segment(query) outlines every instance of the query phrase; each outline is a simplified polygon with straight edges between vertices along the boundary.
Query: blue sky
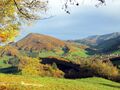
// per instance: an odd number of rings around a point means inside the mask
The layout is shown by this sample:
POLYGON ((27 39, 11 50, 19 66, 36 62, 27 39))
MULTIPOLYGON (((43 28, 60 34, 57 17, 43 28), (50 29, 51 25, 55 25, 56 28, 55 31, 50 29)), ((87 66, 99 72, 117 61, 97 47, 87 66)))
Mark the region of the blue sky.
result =
MULTIPOLYGON (((58 2, 55 2, 55 0, 50 0, 51 2, 50 6, 49 4, 50 10, 49 8, 49 13, 50 17, 52 14, 54 17, 48 19, 42 20, 40 20, 35 23, 31 26, 22 28, 20 36, 16 39, 20 39, 22 38, 29 33, 39 33, 48 35, 56 37, 63 40, 74 39, 78 39, 86 37, 92 35, 96 35, 109 33, 116 32, 120 32, 120 11, 119 13, 120 5, 120 0, 108 0, 109 2, 105 3, 108 5, 97 8, 94 6, 96 3, 97 2, 92 3, 82 2, 81 3, 79 7, 72 7, 70 8, 71 14, 69 15, 62 11, 58 2)), ((87 0, 89 1, 91 0, 87 0)), ((96 0, 92 0, 94 1, 96 0)))

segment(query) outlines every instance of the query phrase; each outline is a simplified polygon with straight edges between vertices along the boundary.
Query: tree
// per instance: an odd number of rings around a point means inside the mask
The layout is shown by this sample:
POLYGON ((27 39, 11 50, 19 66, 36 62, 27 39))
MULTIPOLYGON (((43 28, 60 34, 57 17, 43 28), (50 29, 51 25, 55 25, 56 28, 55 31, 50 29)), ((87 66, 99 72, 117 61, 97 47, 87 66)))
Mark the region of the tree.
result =
POLYGON ((64 54, 62 55, 66 55, 70 50, 70 48, 66 45, 61 49, 64 51, 64 54))
MULTIPOLYGON (((42 15, 41 15, 42 13, 47 11, 48 7, 47 8, 48 2, 50 0, 46 1, 48 0, 0 0, 0 42, 9 42, 13 40, 15 36, 17 36, 19 32, 20 28, 21 25, 25 23, 30 23, 34 21, 35 20, 42 19, 42 15)), ((68 11, 68 7, 71 3, 73 5, 77 5, 78 7, 79 3, 79 2, 76 1, 78 0, 64 0, 65 3, 64 4, 62 8, 66 13, 70 14, 69 9, 68 11)), ((105 3, 105 0, 96 0, 102 3, 105 3)))
MULTIPOLYGON (((68 8, 69 8, 69 5, 74 5, 79 6, 79 4, 78 0, 64 0, 65 2, 62 8, 66 13, 70 14, 70 12, 68 8)), ((99 7, 99 6, 104 4, 105 2, 105 0, 95 0, 98 1, 98 4, 94 5, 97 7, 99 7)))
POLYGON ((39 14, 38 16, 38 11, 39 13, 40 14, 41 12, 45 12, 47 9, 47 4, 48 2, 44 0, 0 0, 0 42, 4 42, 13 40, 13 39, 19 32, 21 24, 31 22, 35 21, 33 20, 41 19, 42 17, 41 18, 39 14))
POLYGON ((52 65, 52 67, 54 70, 58 69, 57 64, 54 62, 52 65))

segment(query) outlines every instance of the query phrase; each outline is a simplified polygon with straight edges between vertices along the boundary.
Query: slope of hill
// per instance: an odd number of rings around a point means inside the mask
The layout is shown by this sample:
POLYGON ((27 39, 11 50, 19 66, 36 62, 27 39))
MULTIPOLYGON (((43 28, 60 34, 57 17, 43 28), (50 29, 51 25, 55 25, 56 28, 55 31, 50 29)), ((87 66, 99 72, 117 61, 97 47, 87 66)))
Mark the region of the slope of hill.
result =
POLYGON ((0 86, 0 90, 119 90, 120 88, 120 83, 112 82, 112 81, 100 78, 95 78, 97 77, 92 78, 78 79, 74 80, 64 79, 43 77, 34 77, 26 76, 12 75, 8 75, 0 74, 0 82, 1 82, 0 86))
POLYGON ((118 36, 118 37, 107 40, 103 42, 98 45, 97 45, 96 49, 97 48, 102 52, 114 52, 120 50, 120 36, 118 36))
POLYGON ((40 90, 38 89, 47 90, 63 90, 61 89, 68 90, 72 90, 70 89, 77 90, 104 90, 108 89, 113 90, 118 90, 120 87, 119 88, 119 83, 117 83, 107 80, 99 78, 91 78, 76 80, 64 79, 67 78, 76 78, 76 75, 78 75, 77 78, 89 77, 98 76, 104 77, 106 75, 111 75, 111 77, 110 77, 113 81, 112 77, 117 74, 118 76, 118 70, 111 64, 104 63, 99 60, 99 64, 97 60, 95 63, 95 59, 89 58, 81 58, 81 54, 83 56, 87 55, 85 50, 87 47, 83 45, 84 46, 82 46, 78 44, 77 45, 73 43, 62 41, 58 39, 49 36, 38 34, 30 34, 23 39, 15 43, 10 44, 1 48, 0 50, 0 54, 2 58, 0 58, 0 73, 7 73, 7 75, 5 74, 0 74, 0 83, 1 81, 0 88, 1 90, 5 90, 3 88, 7 90, 13 90, 13 88, 16 90, 40 90), (58 75, 61 75, 60 71, 64 73, 64 77, 63 79, 51 78, 47 77, 47 78, 43 78, 45 75, 45 77, 47 76, 54 77, 58 75), (52 55, 51 54, 51 53, 55 55, 55 54, 59 56, 61 58, 55 57, 47 57, 52 55), (19 66, 23 67, 20 71, 18 70, 19 66), (63 52, 60 54, 56 54, 56 52, 60 52, 59 51, 63 52), (32 77, 31 73, 34 74, 34 72, 36 73, 35 77, 34 75, 32 77), (40 56, 44 56, 48 58, 43 58, 40 56), (110 73, 106 73, 107 70, 110 73), (41 78, 40 74, 43 75, 41 78), (116 73, 111 73, 114 71, 116 73), (61 56, 62 57, 64 58, 62 60, 61 56), (69 61, 69 60, 73 60, 74 61, 69 61), (12 75, 9 75, 10 72, 12 75), (17 75, 13 75, 13 74, 15 74, 17 75), (31 54, 32 56, 29 55, 31 54), (102 70, 102 75, 101 73, 102 70), (89 75, 87 76, 84 75, 89 75), (4 80, 2 79, 5 78, 4 80))
POLYGON ((87 38, 79 40, 74 40, 74 42, 80 43, 90 46, 91 48, 95 48, 99 51, 97 52, 103 52, 101 53, 106 52, 112 52, 118 50, 119 50, 120 46, 120 32, 116 32, 114 33, 102 35, 99 35, 91 36, 87 38))
POLYGON ((54 48, 64 47, 65 45, 66 44, 62 41, 53 37, 45 35, 39 34, 31 33, 24 38, 16 43, 15 42, 15 46, 19 49, 30 50, 35 50, 35 51, 44 49, 49 50, 56 49, 54 48))
POLYGON ((0 48, 0 57, 2 57, 6 55, 7 57, 7 55, 10 56, 17 56, 21 53, 19 51, 16 47, 8 45, 7 45, 5 46, 0 48))
POLYGON ((91 46, 95 46, 99 45, 99 44, 104 42, 108 40, 116 38, 120 36, 120 32, 114 32, 116 33, 112 33, 103 35, 98 35, 90 36, 86 38, 78 40, 73 41, 76 42, 81 43, 91 46))
POLYGON ((30 34, 26 36, 26 37, 12 45, 14 46, 20 51, 23 53, 24 52, 30 55, 30 56, 35 57, 39 55, 39 57, 55 56, 57 55, 60 56, 58 55, 74 54, 72 55, 76 54, 77 51, 80 54, 77 56, 87 56, 85 49, 86 48, 81 45, 78 45, 71 43, 66 42, 50 36, 39 34, 34 33, 30 33, 30 34))
POLYGON ((32 57, 36 58, 41 57, 46 57, 53 56, 62 57, 66 57, 68 59, 73 60, 73 57, 79 56, 82 57, 86 57, 87 55, 87 53, 85 49, 86 47, 82 45, 77 45, 73 43, 63 41, 50 36, 39 34, 31 33, 21 40, 15 43, 14 42, 10 43, 9 44, 9 45, 4 46, 0 48, 0 53, 1 59, 6 59, 4 60, 8 59, 8 57, 12 58, 16 57, 15 58, 19 56, 19 55, 32 57))

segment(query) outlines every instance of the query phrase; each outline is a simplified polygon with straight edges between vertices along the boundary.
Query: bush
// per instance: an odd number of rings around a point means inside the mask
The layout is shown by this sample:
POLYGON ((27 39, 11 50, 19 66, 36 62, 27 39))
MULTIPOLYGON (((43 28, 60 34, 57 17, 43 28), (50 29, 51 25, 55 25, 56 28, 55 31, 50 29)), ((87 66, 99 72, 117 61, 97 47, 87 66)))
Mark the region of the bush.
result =
POLYGON ((57 65, 58 64, 54 63, 52 64, 52 68, 56 70, 57 69, 58 69, 57 65))
POLYGON ((100 59, 99 61, 97 60, 89 66, 91 67, 89 68, 93 69, 96 75, 110 79, 112 79, 112 80, 116 78, 118 75, 119 74, 118 69, 111 64, 102 62, 100 59))
POLYGON ((21 74, 26 75, 39 75, 39 64, 40 64, 38 59, 34 58, 32 58, 25 56, 27 57, 20 57, 20 58, 19 62, 20 60, 18 67, 18 68, 21 72, 21 74))
POLYGON ((49 65, 45 65, 41 64, 39 70, 39 75, 45 77, 43 76, 53 77, 57 77, 61 78, 64 77, 64 73, 60 70, 57 68, 55 69, 49 65))
POLYGON ((8 65, 9 64, 14 67, 17 66, 18 66, 19 62, 19 59, 14 57, 12 59, 11 57, 8 61, 8 65))
POLYGON ((113 67, 113 65, 110 61, 106 62, 105 62, 98 57, 97 58, 94 57, 90 58, 81 58, 83 59, 80 58, 75 62, 80 64, 80 68, 83 70, 80 70, 80 74, 82 74, 80 75, 85 74, 82 76, 86 77, 84 75, 89 76, 96 76, 106 78, 112 80, 116 80, 117 77, 118 79, 119 71, 114 65, 113 67))
POLYGON ((42 76, 57 77, 63 77, 64 75, 64 74, 61 70, 60 71, 57 67, 56 65, 53 69, 53 67, 49 65, 44 65, 39 62, 41 61, 35 58, 25 57, 21 57, 18 67, 21 72, 22 75, 27 75, 38 76, 42 76))

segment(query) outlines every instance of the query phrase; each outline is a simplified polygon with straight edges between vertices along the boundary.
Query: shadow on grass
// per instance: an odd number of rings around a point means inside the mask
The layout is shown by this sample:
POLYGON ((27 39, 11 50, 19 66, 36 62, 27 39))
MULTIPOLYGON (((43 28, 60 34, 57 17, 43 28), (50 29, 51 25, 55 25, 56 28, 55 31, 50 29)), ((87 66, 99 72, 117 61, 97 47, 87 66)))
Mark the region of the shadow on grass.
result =
POLYGON ((119 85, 114 85, 102 83, 99 83, 99 84, 110 87, 116 88, 120 89, 120 85, 118 86, 119 85))
POLYGON ((0 73, 11 74, 15 74, 19 72, 19 71, 17 67, 9 67, 5 68, 0 68, 0 73))

